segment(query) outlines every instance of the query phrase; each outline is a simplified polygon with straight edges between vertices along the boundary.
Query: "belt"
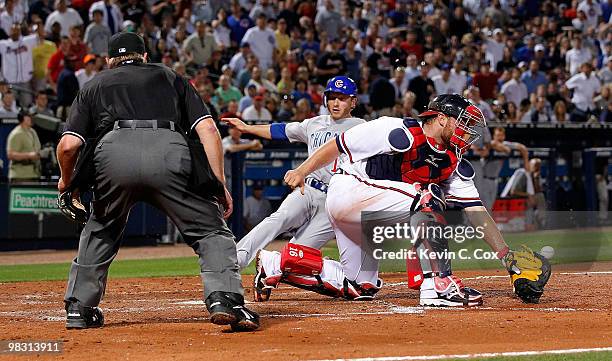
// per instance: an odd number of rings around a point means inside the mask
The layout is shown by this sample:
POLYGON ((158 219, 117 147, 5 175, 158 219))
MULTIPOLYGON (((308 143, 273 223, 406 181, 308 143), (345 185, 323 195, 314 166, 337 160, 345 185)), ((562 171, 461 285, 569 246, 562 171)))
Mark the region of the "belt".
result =
POLYGON ((175 124, 173 121, 161 120, 120 120, 115 122, 115 126, 114 129, 125 128, 129 128, 134 129, 139 128, 166 129, 170 129, 171 131, 175 131, 175 124))
POLYGON ((328 189, 328 185, 325 183, 317 179, 310 177, 309 177, 305 179, 305 184, 306 184, 324 193, 327 193, 328 189))

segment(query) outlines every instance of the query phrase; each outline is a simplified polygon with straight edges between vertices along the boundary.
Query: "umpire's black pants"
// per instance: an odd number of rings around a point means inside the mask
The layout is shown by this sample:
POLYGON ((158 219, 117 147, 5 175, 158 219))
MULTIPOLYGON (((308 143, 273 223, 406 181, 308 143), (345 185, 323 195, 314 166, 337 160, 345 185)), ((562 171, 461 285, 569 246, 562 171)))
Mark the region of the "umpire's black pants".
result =
POLYGON ((234 238, 222 217, 221 209, 217 203, 199 196, 187 190, 187 184, 191 168, 190 154, 184 138, 178 133, 167 129, 156 129, 148 128, 122 129, 110 131, 96 147, 94 158, 96 170, 96 188, 94 192, 93 211, 80 236, 78 255, 72 262, 65 296, 65 300, 77 300, 85 306, 97 306, 104 294, 109 266, 119 250, 120 241, 130 210, 135 203, 141 201, 146 202, 165 212, 176 225, 186 242, 198 253, 204 289, 204 298, 214 291, 243 293, 237 260, 234 238))

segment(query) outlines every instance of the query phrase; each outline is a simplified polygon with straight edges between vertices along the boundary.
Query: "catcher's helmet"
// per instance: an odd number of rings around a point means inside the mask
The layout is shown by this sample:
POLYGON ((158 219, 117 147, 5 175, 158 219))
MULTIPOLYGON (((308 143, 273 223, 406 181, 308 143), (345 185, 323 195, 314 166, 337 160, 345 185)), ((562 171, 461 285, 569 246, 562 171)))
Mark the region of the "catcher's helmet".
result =
POLYGON ((327 94, 333 92, 344 94, 353 97, 357 97, 357 86, 354 80, 346 76, 337 76, 332 78, 328 81, 327 85, 323 93, 324 95, 324 104, 327 108, 327 94))
POLYGON ((453 135, 449 142, 454 146, 458 156, 464 153, 481 135, 476 128, 486 126, 486 121, 482 112, 476 105, 465 98, 457 94, 442 94, 431 100, 425 112, 418 115, 422 118, 427 118, 438 115, 440 113, 456 119, 457 123, 453 135))

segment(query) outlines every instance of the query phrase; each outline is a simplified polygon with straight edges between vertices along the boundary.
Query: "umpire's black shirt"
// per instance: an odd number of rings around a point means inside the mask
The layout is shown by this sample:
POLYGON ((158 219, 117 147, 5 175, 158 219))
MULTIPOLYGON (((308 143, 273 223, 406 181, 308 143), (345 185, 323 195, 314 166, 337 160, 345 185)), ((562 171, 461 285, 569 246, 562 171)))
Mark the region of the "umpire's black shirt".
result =
POLYGON ((209 111, 193 87, 184 79, 168 68, 160 64, 151 64, 132 61, 127 61, 114 68, 103 71, 87 82, 79 92, 72 105, 65 129, 64 134, 71 134, 80 138, 85 143, 87 139, 97 138, 103 130, 118 120, 161 120, 174 121, 185 131, 192 130, 198 122, 210 116, 209 111), (179 91, 184 94, 184 104, 185 119, 181 119, 181 108, 179 91))

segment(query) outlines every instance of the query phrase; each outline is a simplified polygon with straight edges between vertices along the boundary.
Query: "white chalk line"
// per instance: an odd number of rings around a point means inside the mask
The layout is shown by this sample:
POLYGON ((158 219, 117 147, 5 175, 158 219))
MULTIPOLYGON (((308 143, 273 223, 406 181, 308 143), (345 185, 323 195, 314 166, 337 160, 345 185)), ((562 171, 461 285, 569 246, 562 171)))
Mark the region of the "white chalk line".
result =
POLYGON ((512 357, 529 356, 552 355, 572 354, 592 352, 601 352, 612 351, 612 347, 600 347, 596 348, 559 349, 553 350, 529 351, 506 352, 484 353, 445 355, 434 355, 412 356, 400 356, 378 357, 356 358, 335 359, 319 360, 317 361, 424 361, 435 360, 458 359, 489 358, 487 357, 512 357))

